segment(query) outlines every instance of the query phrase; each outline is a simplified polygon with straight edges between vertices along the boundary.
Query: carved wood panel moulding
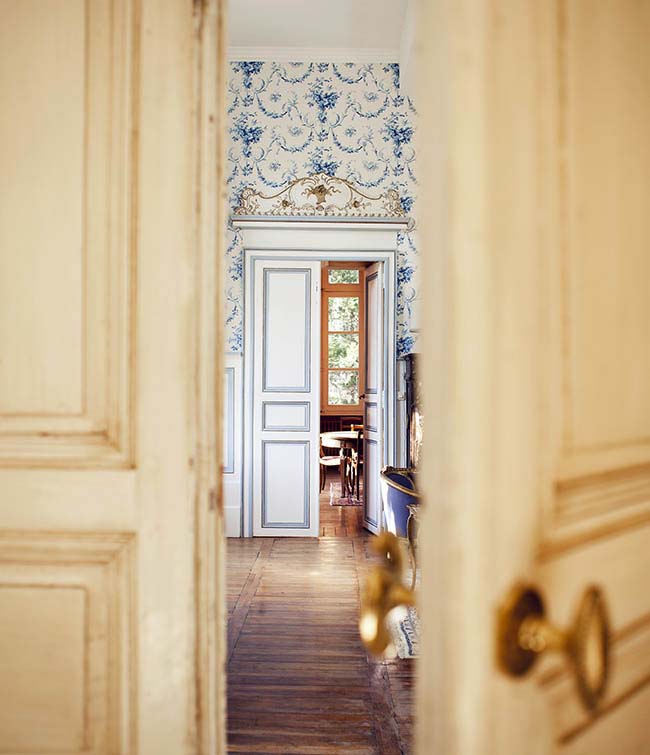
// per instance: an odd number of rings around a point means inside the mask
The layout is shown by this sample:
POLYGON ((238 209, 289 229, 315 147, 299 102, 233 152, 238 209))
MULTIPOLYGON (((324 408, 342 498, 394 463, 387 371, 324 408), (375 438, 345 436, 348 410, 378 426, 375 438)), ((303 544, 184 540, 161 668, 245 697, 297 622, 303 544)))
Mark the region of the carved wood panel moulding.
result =
POLYGON ((322 172, 294 180, 275 194, 267 195, 252 187, 245 188, 240 195, 240 201, 234 212, 234 216, 274 216, 299 218, 320 217, 353 218, 405 218, 398 191, 389 189, 381 194, 373 196, 368 194, 344 179, 332 176, 322 172))
POLYGON ((134 558, 136 542, 130 533, 68 533, 3 531, 0 535, 0 606, 3 618, 0 634, 0 662, 6 672, 0 684, 4 707, 0 714, 0 753, 91 755, 129 755, 135 751, 135 722, 132 718, 136 693, 134 558), (33 726, 23 726, 28 719, 33 726))
MULTIPOLYGON (((543 492, 544 509, 542 557, 550 559, 575 547, 647 525, 650 521, 650 439, 647 431, 650 408, 646 392, 637 388, 648 382, 647 333, 639 324, 647 323, 650 310, 645 290, 649 266, 639 240, 648 228, 629 214, 631 203, 610 203, 613 181, 626 182, 626 174, 612 172, 609 161, 618 166, 616 146, 607 125, 614 112, 631 112, 637 101, 625 85, 632 71, 643 67, 637 60, 614 55, 616 34, 600 39, 585 21, 589 14, 588 5, 557 0, 552 6, 553 22, 549 25, 545 57, 546 79, 539 80, 549 97, 540 101, 540 122, 545 148, 539 151, 540 173, 548 183, 547 210, 556 230, 549 232, 543 264, 546 319, 541 341, 554 344, 548 353, 549 366, 542 387, 545 408, 545 446, 554 487, 543 492), (594 63, 605 65, 613 83, 609 90, 625 101, 591 97, 594 63), (610 177, 607 186, 592 182, 594 166, 610 177), (617 319, 622 311, 633 327, 623 327, 617 319), (583 138, 585 123, 595 124, 588 139, 583 138), (613 255, 610 238, 617 238, 618 253, 613 255), (558 84, 552 89, 543 84, 557 77, 558 84)), ((646 134, 630 129, 626 144, 642 144, 646 134)), ((627 22, 630 30, 643 27, 639 20, 627 22)), ((614 6, 601 11, 616 17, 614 6)))
MULTIPOLYGON (((50 246, 44 251, 37 231, 22 223, 16 233, 23 249, 7 259, 8 278, 17 278, 26 263, 32 265, 32 282, 47 274, 47 285, 26 284, 24 294, 5 306, 4 316, 19 322, 23 348, 15 347, 0 372, 3 394, 0 403, 0 467, 129 467, 133 466, 134 300, 136 246, 133 199, 136 157, 134 126, 137 98, 134 80, 137 54, 137 0, 100 0, 71 7, 52 32, 61 45, 65 37, 76 40, 77 57, 52 72, 36 67, 29 83, 34 90, 46 91, 56 84, 58 96, 79 104, 75 118, 56 135, 81 146, 77 172, 70 170, 56 150, 56 139, 46 140, 39 148, 53 169, 41 177, 49 196, 63 195, 67 215, 50 219, 68 231, 53 227, 50 246), (78 225, 69 230, 68 216, 77 218, 78 225), (47 254, 48 266, 39 265, 39 260, 47 254)), ((17 183, 23 205, 30 204, 30 190, 17 183)), ((19 340, 7 334, 8 324, 2 336, 10 345, 19 340)))

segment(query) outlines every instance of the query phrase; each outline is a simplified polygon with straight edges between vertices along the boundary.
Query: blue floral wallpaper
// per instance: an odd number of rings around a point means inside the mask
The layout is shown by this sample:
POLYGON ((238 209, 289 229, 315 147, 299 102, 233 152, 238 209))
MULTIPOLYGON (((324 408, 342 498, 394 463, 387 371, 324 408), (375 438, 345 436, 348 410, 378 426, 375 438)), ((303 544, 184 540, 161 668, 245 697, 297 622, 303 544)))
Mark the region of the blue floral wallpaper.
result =
MULTIPOLYGON (((234 210, 243 187, 251 185, 267 193, 295 179, 320 171, 343 178, 378 193, 391 188, 398 190, 404 210, 413 215, 416 182, 414 174, 414 130, 415 112, 411 101, 399 93, 399 64, 366 64, 314 62, 283 63, 253 62, 232 62, 228 90, 229 135, 229 202, 234 210)), ((412 234, 399 234, 397 269, 397 349, 399 357, 414 350, 415 338, 411 331, 411 322, 417 294, 417 252, 412 234)), ((229 349, 237 353, 243 346, 243 255, 240 235, 230 226, 226 265, 226 336, 229 349)))

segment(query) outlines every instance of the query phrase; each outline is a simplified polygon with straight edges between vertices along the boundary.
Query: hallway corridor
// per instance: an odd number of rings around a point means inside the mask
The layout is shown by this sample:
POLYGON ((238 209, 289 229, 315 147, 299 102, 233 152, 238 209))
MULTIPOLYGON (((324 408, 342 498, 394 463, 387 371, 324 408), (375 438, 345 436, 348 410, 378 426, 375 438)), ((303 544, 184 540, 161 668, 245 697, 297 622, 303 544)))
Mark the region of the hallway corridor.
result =
POLYGON ((326 496, 321 497, 321 531, 329 535, 318 539, 282 538, 232 539, 228 541, 228 735, 229 753, 354 754, 378 753, 389 755, 411 752, 414 660, 377 661, 367 655, 357 633, 359 585, 374 555, 368 553, 370 536, 359 528, 359 507, 331 507, 326 496))

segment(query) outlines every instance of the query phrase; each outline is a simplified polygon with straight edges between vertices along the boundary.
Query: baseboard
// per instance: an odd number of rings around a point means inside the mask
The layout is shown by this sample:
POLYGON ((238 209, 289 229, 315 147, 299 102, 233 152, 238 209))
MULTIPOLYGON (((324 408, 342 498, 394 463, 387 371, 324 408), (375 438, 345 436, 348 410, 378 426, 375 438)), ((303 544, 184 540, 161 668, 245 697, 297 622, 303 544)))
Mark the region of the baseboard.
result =
POLYGON ((226 537, 234 537, 236 538, 241 537, 241 524, 240 507, 226 507, 224 510, 226 537))

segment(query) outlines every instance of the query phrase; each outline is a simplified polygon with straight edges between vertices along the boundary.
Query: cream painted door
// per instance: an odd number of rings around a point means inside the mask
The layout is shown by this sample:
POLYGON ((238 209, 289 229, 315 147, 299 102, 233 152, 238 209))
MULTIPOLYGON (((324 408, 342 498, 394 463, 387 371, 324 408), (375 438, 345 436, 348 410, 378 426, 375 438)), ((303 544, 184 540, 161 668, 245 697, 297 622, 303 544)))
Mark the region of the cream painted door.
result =
POLYGON ((364 270, 365 304, 365 363, 366 367, 364 409, 364 468, 363 472, 364 490, 363 496, 364 512, 364 526, 370 531, 376 534, 382 530, 382 510, 379 477, 383 465, 384 449, 384 408, 385 404, 384 385, 385 360, 384 355, 384 310, 383 263, 374 263, 364 270))
POLYGON ((177 755, 196 752, 210 711, 198 711, 197 694, 205 701, 200 670, 208 666, 198 647, 196 526, 200 502, 194 418, 195 380, 193 337, 195 240, 194 93, 194 23, 192 3, 173 0, 0 0, 0 473, 0 750, 4 753, 177 755))
POLYGON ((423 567, 421 602, 425 628, 424 651, 420 661, 419 752, 446 755, 642 755, 650 752, 650 155, 650 3, 627 0, 554 0, 550 2, 502 2, 421 3, 423 86, 418 104, 428 142, 421 145, 420 184, 428 188, 423 215, 424 320, 431 328, 424 334, 426 446, 423 469, 429 506, 420 538, 423 567), (605 696, 593 711, 580 703, 572 667, 563 654, 545 653, 526 677, 515 681, 499 671, 496 661, 497 613, 518 579, 534 585, 544 597, 548 618, 562 630, 570 626, 581 596, 590 584, 600 585, 611 615, 611 674, 605 696))
POLYGON ((320 373, 320 262, 269 260, 257 260, 254 264, 254 272, 252 353, 247 355, 247 368, 253 373, 253 423, 251 435, 253 470, 253 536, 317 536, 319 523, 319 475, 318 464, 320 373))

